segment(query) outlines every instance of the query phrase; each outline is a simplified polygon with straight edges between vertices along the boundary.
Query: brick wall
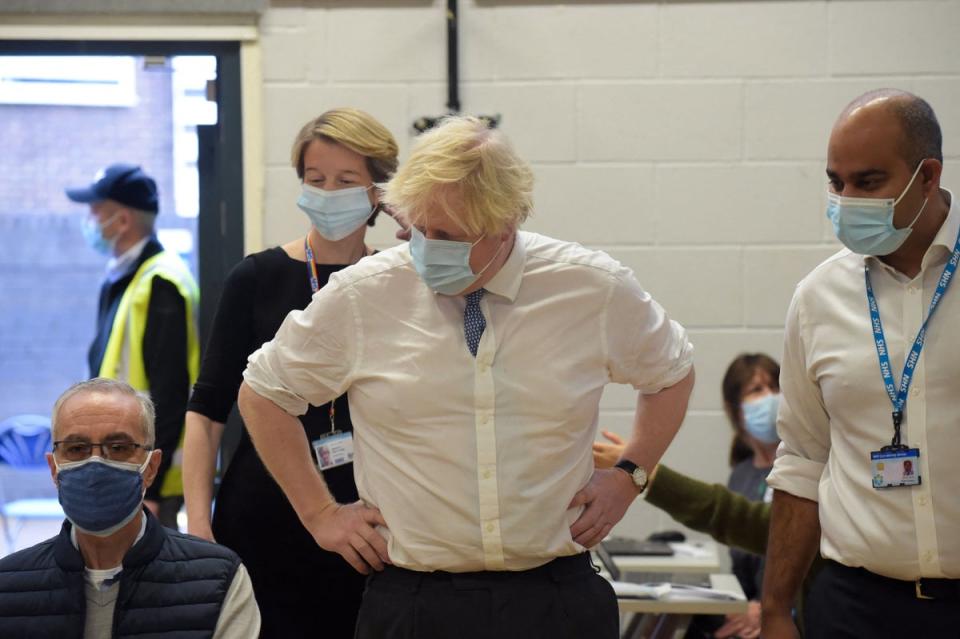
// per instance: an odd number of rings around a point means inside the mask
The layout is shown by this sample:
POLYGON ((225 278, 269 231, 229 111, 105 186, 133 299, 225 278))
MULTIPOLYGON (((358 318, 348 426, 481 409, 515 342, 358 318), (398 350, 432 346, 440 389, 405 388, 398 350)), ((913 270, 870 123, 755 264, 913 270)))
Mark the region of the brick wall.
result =
POLYGON ((87 349, 94 335, 97 298, 106 260, 86 246, 80 233, 80 221, 88 209, 65 198, 63 187, 89 184, 98 169, 117 161, 140 163, 158 182, 162 209, 173 223, 173 186, 170 72, 138 70, 137 79, 138 106, 130 108, 27 105, 0 105, 0 249, 0 419, 19 413, 48 413, 56 397, 69 385, 88 376, 87 349))

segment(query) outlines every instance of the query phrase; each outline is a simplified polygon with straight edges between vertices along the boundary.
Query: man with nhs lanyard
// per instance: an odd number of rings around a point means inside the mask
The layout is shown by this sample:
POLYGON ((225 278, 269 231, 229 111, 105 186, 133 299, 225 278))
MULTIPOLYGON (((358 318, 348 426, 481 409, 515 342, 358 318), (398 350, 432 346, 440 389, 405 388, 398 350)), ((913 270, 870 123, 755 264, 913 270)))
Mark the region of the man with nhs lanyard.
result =
POLYGON ((638 285, 631 272, 603 253, 518 230, 532 208, 532 171, 501 134, 474 118, 453 117, 419 139, 408 160, 385 187, 384 202, 410 223, 411 240, 339 272, 303 312, 291 312, 274 339, 251 357, 240 395, 240 408, 261 457, 320 546, 337 551, 362 572, 371 573, 358 620, 357 638, 587 637, 602 639, 618 637, 617 605, 611 587, 594 572, 585 549, 599 542, 621 518, 681 424, 693 382, 692 348, 683 329, 638 285), (361 502, 335 504, 310 458, 309 445, 294 417, 347 391, 356 438, 354 464, 361 502), (594 470, 591 451, 602 389, 610 381, 633 384, 640 391, 634 433, 617 469, 594 470))
POLYGON ((840 114, 829 140, 827 167, 829 182, 827 213, 846 248, 817 267, 797 286, 786 322, 779 432, 783 442, 768 482, 775 490, 763 599, 763 637, 773 639, 797 636, 789 609, 817 547, 827 561, 806 598, 805 635, 816 638, 955 637, 960 633, 960 417, 956 406, 960 392, 960 290, 953 281, 960 256, 960 211, 953 195, 940 186, 942 168, 941 131, 932 108, 921 97, 887 88, 859 96, 840 114))

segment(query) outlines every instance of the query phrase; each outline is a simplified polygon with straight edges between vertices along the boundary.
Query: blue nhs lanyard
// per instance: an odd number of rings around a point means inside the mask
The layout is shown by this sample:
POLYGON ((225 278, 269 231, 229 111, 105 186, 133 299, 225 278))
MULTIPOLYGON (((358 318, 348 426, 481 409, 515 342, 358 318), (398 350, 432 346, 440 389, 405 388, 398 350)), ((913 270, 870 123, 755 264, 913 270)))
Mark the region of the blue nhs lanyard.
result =
POLYGON ((864 268, 867 296, 872 322, 873 331, 881 372, 887 393, 893 405, 893 414, 894 435, 890 447, 902 448, 900 428, 903 418, 903 412, 910 383, 923 346, 927 327, 950 283, 960 261, 960 235, 959 233, 951 258, 946 264, 939 280, 930 304, 927 315, 919 331, 906 360, 900 383, 899 390, 895 385, 877 302, 872 288, 868 266, 864 268))

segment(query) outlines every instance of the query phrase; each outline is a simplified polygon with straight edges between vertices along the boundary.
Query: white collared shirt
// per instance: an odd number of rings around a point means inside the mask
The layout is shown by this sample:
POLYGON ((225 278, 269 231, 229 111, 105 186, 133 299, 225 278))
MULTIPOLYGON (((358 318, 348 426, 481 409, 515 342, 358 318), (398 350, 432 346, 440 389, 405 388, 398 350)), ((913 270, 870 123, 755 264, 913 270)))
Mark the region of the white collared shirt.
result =
POLYGON ((909 389, 902 429, 903 443, 920 449, 919 469, 922 485, 878 490, 873 488, 870 453, 890 443, 893 436, 892 405, 883 383, 865 291, 864 264, 870 267, 871 283, 877 299, 895 381, 898 386, 904 363, 927 313, 934 290, 955 245, 960 224, 960 210, 951 193, 951 210, 923 259, 921 272, 912 280, 877 259, 842 250, 814 269, 797 287, 788 313, 781 375, 782 399, 777 428, 783 441, 768 482, 772 487, 819 502, 822 555, 846 565, 863 568, 889 577, 911 580, 921 577, 960 577, 960 386, 960 284, 951 283, 927 329, 926 340, 909 389))
POLYGON ((251 388, 295 416, 304 413, 308 404, 321 405, 348 390, 355 440, 355 474, 361 499, 382 511, 390 530, 384 532, 393 564, 424 571, 524 570, 584 550, 571 539, 569 528, 580 512, 566 507, 593 472, 591 445, 595 435, 601 391, 608 382, 629 383, 648 394, 680 382, 690 371, 693 350, 681 325, 669 320, 661 307, 638 285, 631 272, 605 254, 535 234, 520 232, 508 260, 487 285, 481 305, 487 323, 475 359, 466 346, 463 324, 464 298, 436 295, 418 278, 406 244, 386 250, 335 274, 304 311, 292 311, 273 340, 251 356, 244 378, 251 388))
POLYGON ((121 278, 129 272, 130 268, 139 257, 150 238, 149 236, 143 238, 120 255, 109 259, 106 266, 107 278, 110 282, 115 282, 121 278))

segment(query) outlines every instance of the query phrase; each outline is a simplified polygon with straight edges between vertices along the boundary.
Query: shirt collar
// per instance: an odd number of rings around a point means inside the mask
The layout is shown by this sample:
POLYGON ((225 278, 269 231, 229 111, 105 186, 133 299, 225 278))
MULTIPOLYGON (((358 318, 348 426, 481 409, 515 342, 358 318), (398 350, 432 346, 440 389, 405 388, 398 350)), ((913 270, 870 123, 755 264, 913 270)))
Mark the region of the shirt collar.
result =
POLYGON ((520 287, 526 256, 525 245, 521 238, 521 232, 517 231, 514 235, 514 245, 508 258, 497 273, 485 284, 484 289, 489 292, 506 298, 513 302, 516 298, 520 287))
POLYGON ((127 273, 130 267, 140 255, 150 238, 149 236, 143 238, 129 249, 119 256, 110 258, 107 264, 107 276, 112 282, 118 280, 127 273))
POLYGON ((926 252, 922 261, 922 268, 930 266, 931 261, 944 254, 948 255, 952 253, 956 244, 958 235, 960 231, 960 208, 953 193, 947 189, 942 189, 950 196, 950 206, 947 216, 938 231, 931 245, 926 252))

